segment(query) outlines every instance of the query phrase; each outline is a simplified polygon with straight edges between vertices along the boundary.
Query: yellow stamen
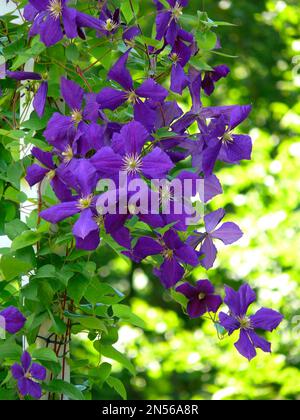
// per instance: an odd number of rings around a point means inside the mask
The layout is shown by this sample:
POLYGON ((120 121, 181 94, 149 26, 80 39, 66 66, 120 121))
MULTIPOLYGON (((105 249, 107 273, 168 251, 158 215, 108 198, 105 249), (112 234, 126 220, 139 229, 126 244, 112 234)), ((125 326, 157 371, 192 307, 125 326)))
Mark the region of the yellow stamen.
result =
POLYGON ((138 98, 138 97, 134 91, 129 91, 126 97, 128 101, 129 102, 133 104, 135 104, 137 102, 138 98))
POLYGON ((129 174, 135 174, 141 171, 142 165, 142 159, 140 155, 136 154, 129 154, 125 156, 123 160, 123 171, 127 172, 129 174))
POLYGON ((206 296, 206 294, 204 293, 199 293, 198 298, 200 300, 204 300, 206 296))
POLYGON ((232 134, 230 132, 226 132, 223 137, 222 140, 223 143, 225 144, 232 143, 234 141, 232 137, 232 134))
POLYGON ((179 2, 176 2, 176 3, 173 9, 172 10, 172 14, 173 16, 176 20, 180 18, 180 17, 183 13, 183 8, 179 2))
POLYGON ((82 112, 80 110, 76 109, 75 108, 72 112, 71 116, 72 120, 75 124, 79 124, 82 120, 83 119, 82 112))
POLYGON ((73 156, 73 151, 70 145, 68 145, 65 150, 66 151, 62 152, 62 156, 64 157, 63 161, 65 162, 63 163, 68 163, 72 160, 74 155, 73 156))
POLYGON ((52 18, 57 19, 61 18, 62 14, 62 5, 60 0, 51 0, 48 6, 48 10, 52 18))
POLYGON ((169 249, 165 249, 163 252, 163 256, 168 260, 171 260, 173 258, 173 254, 174 254, 173 250, 169 249))
POLYGON ((84 197, 78 200, 78 207, 80 210, 84 210, 89 208, 91 206, 93 198, 93 194, 91 194, 86 197, 84 197))
POLYGON ((118 27, 118 24, 111 19, 107 19, 104 25, 104 29, 109 32, 113 31, 114 30, 118 27))
POLYGON ((50 181, 54 178, 56 174, 55 170, 50 170, 47 174, 47 176, 46 174, 48 180, 50 181))
POLYGON ((237 319, 240 324, 241 329, 250 329, 252 328, 251 323, 251 322, 250 318, 249 318, 245 316, 246 317, 238 317, 237 319))

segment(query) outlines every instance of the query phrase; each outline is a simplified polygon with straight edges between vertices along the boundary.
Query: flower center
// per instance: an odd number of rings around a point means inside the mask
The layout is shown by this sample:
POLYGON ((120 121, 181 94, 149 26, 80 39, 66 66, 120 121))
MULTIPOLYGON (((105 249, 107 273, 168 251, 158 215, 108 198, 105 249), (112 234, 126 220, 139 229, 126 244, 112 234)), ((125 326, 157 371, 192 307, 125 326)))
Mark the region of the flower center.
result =
POLYGON ((177 1, 173 9, 172 10, 172 14, 173 16, 176 20, 180 18, 180 17, 183 13, 183 8, 180 3, 180 2, 177 1))
POLYGON ((107 19, 104 25, 104 29, 109 32, 110 32, 116 29, 118 25, 118 24, 111 19, 109 19, 111 18, 107 19))
POLYGON ((178 63, 180 60, 180 58, 177 53, 172 53, 170 57, 171 61, 174 63, 178 63))
POLYGON ((234 141, 232 137, 232 134, 230 132, 226 132, 223 137, 222 140, 223 143, 225 144, 232 143, 234 141))
POLYGON ((126 97, 128 101, 129 102, 133 104, 137 104, 136 103, 138 99, 138 98, 137 94, 133 91, 129 91, 126 97))
POLYGON ((171 260, 173 258, 173 254, 174 254, 173 250, 169 249, 165 249, 163 252, 163 256, 168 260, 171 260))
POLYGON ((49 181, 50 181, 55 177, 56 173, 56 171, 54 170, 50 170, 47 174, 46 176, 49 181))
POLYGON ((127 172, 129 174, 135 174, 141 171, 142 165, 142 159, 140 155, 136 154, 129 154, 125 156, 123 160, 123 171, 127 172))
POLYGON ((72 120, 75 124, 79 124, 82 120, 83 119, 82 112, 80 110, 76 109, 75 108, 72 112, 71 116, 72 120))
POLYGON ((251 322, 250 318, 249 318, 245 316, 246 317, 238 317, 237 319, 240 324, 241 329, 250 329, 252 328, 251 323, 251 322))
POLYGON ((72 160, 74 155, 73 156, 73 151, 70 145, 68 145, 65 150, 66 151, 62 152, 62 155, 64 159, 63 158, 64 163, 68 163, 72 160))
POLYGON ((57 19, 59 19, 62 15, 62 7, 61 0, 50 0, 48 7, 49 8, 47 8, 52 18, 57 19))
POLYGON ((84 210, 89 208, 91 206, 93 198, 93 194, 91 194, 78 200, 78 207, 80 210, 84 210))
POLYGON ((200 301, 205 299, 206 295, 206 294, 202 292, 198 294, 198 298, 200 301))

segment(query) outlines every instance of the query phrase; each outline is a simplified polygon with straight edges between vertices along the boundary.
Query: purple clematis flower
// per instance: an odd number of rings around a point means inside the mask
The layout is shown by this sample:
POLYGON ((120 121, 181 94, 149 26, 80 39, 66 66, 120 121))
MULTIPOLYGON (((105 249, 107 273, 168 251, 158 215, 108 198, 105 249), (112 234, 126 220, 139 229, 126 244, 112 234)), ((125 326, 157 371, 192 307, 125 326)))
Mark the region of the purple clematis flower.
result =
POLYGON ((130 51, 129 49, 117 62, 111 69, 108 74, 108 77, 119 84, 124 90, 119 90, 108 87, 101 90, 97 97, 97 100, 101 109, 107 109, 114 110, 125 103, 127 101, 133 104, 134 108, 135 120, 139 121, 139 114, 148 114, 151 121, 155 118, 155 113, 148 104, 142 101, 141 98, 146 99, 150 99, 156 103, 162 103, 168 95, 168 91, 150 78, 145 81, 141 86, 136 89, 134 87, 133 80, 129 72, 126 67, 130 51))
POLYGON ((11 367, 11 371, 13 376, 18 382, 18 388, 20 393, 23 397, 30 396, 35 399, 40 399, 42 395, 42 389, 38 381, 44 381, 46 378, 46 369, 41 365, 36 363, 32 363, 31 357, 29 353, 25 351, 21 358, 21 364, 15 364, 11 367))
POLYGON ((35 146, 31 151, 32 154, 43 166, 36 164, 31 165, 27 169, 27 173, 25 178, 31 187, 43 181, 45 177, 49 180, 53 190, 58 198, 62 201, 68 201, 72 200, 72 194, 69 188, 65 185, 64 180, 64 172, 66 169, 64 164, 59 167, 57 167, 53 160, 53 155, 49 152, 45 152, 35 146))
POLYGON ((38 81, 42 81, 37 91, 36 92, 34 98, 33 105, 34 109, 40 118, 44 115, 47 97, 48 91, 48 82, 42 80, 42 76, 40 74, 33 72, 28 72, 20 71, 14 72, 10 71, 6 71, 7 77, 20 81, 31 80, 38 81))
POLYGON ((205 74, 202 83, 202 87, 205 93, 209 96, 214 92, 215 88, 215 83, 221 79, 222 78, 226 78, 230 71, 229 67, 225 65, 221 65, 213 68, 213 69, 214 70, 205 72, 205 74))
POLYGON ((279 312, 269 309, 263 308, 251 316, 247 316, 248 307, 256 300, 256 295, 255 293, 248 284, 244 284, 237 292, 229 287, 225 286, 226 296, 224 301, 228 306, 230 311, 228 315, 222 311, 219 316, 220 324, 227 330, 230 336, 235 330, 240 330, 240 335, 239 340, 234 344, 239 353, 250 361, 256 356, 256 348, 259 348, 265 352, 271 352, 271 344, 263 338, 256 334, 256 330, 272 331, 277 328, 284 318, 279 312))
POLYGON ((93 250, 97 248, 100 242, 99 233, 99 226, 97 223, 97 214, 95 210, 95 206, 96 198, 93 194, 99 178, 95 169, 89 161, 83 159, 79 159, 74 161, 68 166, 69 174, 65 173, 65 178, 68 179, 70 186, 78 192, 79 196, 70 201, 61 203, 41 212, 40 216, 49 222, 55 224, 65 219, 80 213, 78 221, 73 225, 73 233, 77 241, 77 247, 86 250, 93 250))
POLYGON ((39 34, 42 42, 48 47, 54 45, 64 38, 64 34, 70 39, 76 38, 79 35, 81 35, 80 28, 85 27, 91 28, 99 30, 101 27, 99 20, 93 17, 77 11, 74 9, 67 6, 69 0, 29 0, 29 4, 25 8, 24 13, 24 17, 28 20, 33 22, 29 35, 31 37, 39 34))
POLYGON ((187 312, 190 318, 196 318, 200 317, 206 313, 211 312, 216 313, 221 305, 222 303, 222 298, 218 295, 214 294, 214 288, 212 284, 207 280, 198 280, 195 287, 189 283, 185 283, 176 288, 177 292, 182 294, 187 297, 189 301, 187 307, 187 312))
POLYGON ((163 236, 159 236, 156 240, 149 237, 140 237, 133 251, 133 257, 135 261, 139 262, 149 256, 157 255, 161 255, 164 260, 159 269, 156 269, 154 272, 160 279, 162 283, 166 288, 170 288, 177 284, 183 277, 185 272, 185 271, 181 264, 187 264, 196 267, 199 263, 196 251, 190 246, 181 241, 177 233, 173 230, 168 230, 163 236))
POLYGON ((19 332, 24 326, 26 319, 23 315, 17 308, 11 306, 1 311, 0 312, 0 318, 4 318, 4 325, 0 324, 1 327, 5 328, 5 330, 11 334, 15 334, 19 332))
POLYGON ((184 73, 184 68, 189 61, 192 55, 193 51, 192 47, 193 47, 194 38, 193 35, 179 28, 177 38, 170 54, 170 58, 173 63, 171 73, 171 85, 170 89, 175 93, 182 94, 182 92, 189 84, 190 80, 188 76, 184 73))
POLYGON ((107 6, 107 2, 106 1, 101 10, 101 11, 99 19, 101 27, 99 31, 101 35, 108 36, 113 35, 117 31, 120 26, 120 9, 117 8, 113 13, 109 10, 107 6))
POLYGON ((218 210, 208 214, 204 217, 204 221, 206 233, 200 233, 195 236, 190 238, 190 242, 189 243, 195 247, 201 243, 200 255, 204 255, 204 259, 200 260, 200 264, 208 270, 212 267, 215 261, 217 253, 217 250, 214 244, 215 239, 221 240, 225 245, 229 245, 239 240, 243 235, 242 231, 240 229, 236 224, 231 222, 227 222, 223 224, 218 228, 217 227, 224 217, 226 212, 222 209, 218 210))
POLYGON ((215 163, 218 160, 232 164, 240 162, 242 160, 250 160, 252 152, 252 141, 250 136, 233 133, 234 129, 246 119, 251 111, 251 106, 233 106, 231 107, 207 108, 203 111, 210 114, 219 113, 218 117, 214 118, 210 124, 206 133, 204 133, 204 138, 207 145, 203 151, 203 170, 206 175, 208 175, 212 173, 215 163))
POLYGON ((141 175, 147 178, 164 177, 174 166, 167 154, 162 151, 159 147, 154 148, 151 152, 143 156, 142 151, 145 144, 149 139, 149 134, 145 128, 138 122, 134 121, 122 127, 120 134, 114 134, 112 140, 112 147, 105 147, 101 149, 92 157, 91 161, 101 176, 116 178, 121 171, 127 173, 128 177, 136 177, 141 175))
POLYGON ((188 6, 189 0, 167 0, 170 6, 169 9, 165 9, 159 1, 155 1, 158 11, 156 19, 156 25, 157 33, 156 37, 159 41, 164 38, 167 43, 173 47, 179 31, 180 29, 178 22, 179 19, 183 13, 184 7, 188 6))

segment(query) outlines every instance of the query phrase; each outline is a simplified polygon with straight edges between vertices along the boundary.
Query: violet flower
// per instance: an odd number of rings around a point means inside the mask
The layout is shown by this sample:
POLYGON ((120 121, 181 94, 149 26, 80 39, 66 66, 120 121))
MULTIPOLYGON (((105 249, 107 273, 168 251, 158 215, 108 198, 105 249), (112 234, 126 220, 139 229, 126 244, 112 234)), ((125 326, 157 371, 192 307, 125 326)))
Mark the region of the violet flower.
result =
POLYGON ((133 251, 134 259, 139 262, 149 256, 157 255, 161 255, 164 260, 159 269, 156 269, 154 272, 160 279, 162 283, 166 288, 170 288, 177 284, 183 277, 185 272, 185 271, 181 264, 187 264, 196 267, 199 263, 196 251, 190 246, 181 241, 177 233, 173 230, 168 230, 163 236, 159 236, 156 240, 149 237, 140 237, 133 251))
POLYGON ((21 364, 14 364, 11 368, 12 375, 18 382, 18 388, 20 393, 23 397, 30 396, 35 399, 40 399, 42 395, 42 390, 41 386, 38 381, 44 381, 46 378, 46 369, 41 365, 36 363, 32 363, 31 357, 29 353, 25 351, 21 358, 21 364))
POLYGON ((239 240, 244 234, 236 224, 231 222, 227 222, 223 224, 218 228, 217 227, 225 216, 225 212, 222 208, 218 210, 204 216, 205 233, 199 233, 194 236, 190 237, 189 243, 195 247, 201 243, 200 255, 205 257, 200 260, 200 264, 208 270, 212 267, 215 261, 217 253, 217 250, 214 244, 214 240, 221 240, 225 245, 229 245, 239 240))
POLYGON ((120 133, 114 134, 112 140, 112 147, 105 147, 101 149, 92 157, 91 161, 101 176, 110 177, 116 177, 121 172, 126 172, 129 177, 143 176, 147 178, 164 177, 174 166, 167 154, 162 151, 158 146, 149 153, 143 156, 142 151, 145 144, 149 140, 149 134, 140 122, 134 121, 123 126, 120 133))
POLYGON ((226 78, 230 71, 229 67, 225 65, 221 65, 214 67, 212 71, 206 71, 202 83, 202 87, 206 94, 209 96, 214 92, 215 88, 215 83, 221 79, 222 78, 226 78))
POLYGON ((11 306, 1 311, 0 312, 0 318, 2 317, 4 320, 4 325, 1 324, 1 327, 4 327, 6 331, 10 333, 11 334, 15 334, 19 332, 24 326, 26 321, 26 319, 20 311, 16 308, 12 306, 11 306))
POLYGON ((205 313, 210 312, 216 313, 221 305, 222 303, 222 298, 218 295, 214 294, 214 288, 212 284, 207 280, 198 280, 195 286, 193 286, 189 283, 185 283, 181 285, 176 288, 176 292, 183 294, 188 300, 187 308, 187 312, 190 318, 197 318, 203 316, 205 313))
POLYGON ((20 81, 31 80, 38 81, 42 81, 37 91, 36 91, 33 102, 33 107, 37 114, 40 118, 44 115, 47 97, 48 91, 48 82, 42 80, 42 76, 40 74, 33 72, 27 72, 21 71, 13 72, 7 70, 6 73, 7 77, 20 81))
POLYGON ((244 284, 237 292, 229 287, 225 286, 226 296, 224 301, 228 306, 230 311, 228 315, 222 311, 219 316, 220 323, 228 332, 230 336, 233 332, 239 330, 240 332, 239 340, 234 344, 239 353, 250 361, 256 356, 256 349, 259 348, 265 352, 271 352, 271 344, 256 333, 256 330, 272 331, 277 328, 284 318, 280 313, 271 309, 263 308, 250 317, 247 314, 248 307, 256 300, 256 295, 255 293, 248 284, 244 284))
POLYGON ((107 6, 107 2, 106 1, 102 7, 99 19, 101 28, 99 31, 100 34, 108 37, 108 36, 112 35, 117 31, 120 26, 120 9, 117 8, 113 13, 109 10, 107 6))
POLYGON ((111 69, 108 74, 108 78, 118 83, 124 90, 118 90, 113 88, 107 87, 101 90, 97 97, 97 100, 101 109, 108 109, 113 111, 126 102, 133 104, 134 108, 135 120, 139 120, 139 114, 148 115, 148 120, 152 121, 154 112, 147 104, 141 100, 141 98, 150 99, 155 102, 162 103, 168 95, 168 91, 150 78, 143 82, 141 86, 136 89, 134 87, 133 80, 126 66, 130 51, 129 49, 116 63, 111 69))
POLYGON ((29 35, 31 37, 39 34, 42 42, 48 47, 54 45, 64 38, 64 34, 70 39, 76 38, 80 33, 80 28, 85 27, 101 30, 101 26, 99 20, 93 17, 77 11, 74 9, 67 6, 69 0, 29 0, 29 4, 25 7, 24 14, 25 19, 33 22, 29 35))
POLYGON ((184 73, 184 68, 189 61, 191 57, 193 52, 192 47, 194 40, 193 35, 179 28, 177 37, 171 52, 170 54, 170 58, 173 63, 171 73, 171 84, 170 88, 172 91, 181 95, 183 90, 189 85, 190 78, 184 73), (189 43, 189 45, 186 44, 189 43))

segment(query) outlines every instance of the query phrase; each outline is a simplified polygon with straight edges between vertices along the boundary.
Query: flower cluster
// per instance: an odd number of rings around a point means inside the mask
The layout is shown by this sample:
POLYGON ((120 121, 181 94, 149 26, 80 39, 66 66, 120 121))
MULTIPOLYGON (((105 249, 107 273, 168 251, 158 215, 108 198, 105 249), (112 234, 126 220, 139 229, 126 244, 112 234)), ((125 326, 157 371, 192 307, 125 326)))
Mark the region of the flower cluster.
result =
MULTIPOLYGON (((108 84, 99 92, 87 92, 79 85, 66 77, 61 78, 61 93, 67 108, 66 116, 56 111, 52 116, 43 135, 51 148, 51 153, 35 147, 31 152, 38 162, 28 168, 26 179, 31 186, 48 179, 60 203, 41 212, 40 217, 54 224, 74 216, 73 233, 78 248, 89 251, 96 250, 101 242, 102 234, 108 234, 123 248, 123 254, 137 262, 149 257, 155 266, 154 272, 166 289, 174 287, 188 299, 187 312, 192 318, 201 316, 207 312, 217 313, 222 301, 208 280, 201 280, 195 285, 180 282, 186 279, 193 268, 200 265, 208 270, 213 266, 217 253, 215 241, 221 240, 226 246, 240 239, 243 233, 235 223, 226 222, 219 226, 226 212, 222 209, 208 213, 203 218, 203 230, 199 224, 203 216, 197 210, 197 203, 203 206, 223 191, 215 172, 216 162, 234 165, 251 158, 252 142, 248 135, 239 134, 238 128, 247 118, 251 110, 251 105, 203 106, 202 95, 211 96, 219 79, 229 76, 229 68, 224 64, 207 71, 198 70, 189 62, 199 51, 195 36, 181 27, 181 16, 189 0, 154 1, 157 11, 156 21, 157 43, 161 42, 161 48, 146 46, 145 54, 149 62, 149 70, 144 80, 135 80, 130 70, 130 62, 135 50, 135 39, 142 32, 137 26, 129 27, 122 24, 119 10, 110 11, 105 3, 98 20, 68 7, 66 0, 31 0, 26 9, 26 19, 33 21, 29 36, 40 34, 41 40, 48 46, 55 44, 65 36, 71 39, 83 35, 83 27, 95 28, 99 37, 114 36, 119 30, 123 30, 122 54, 108 73, 108 84), (161 84, 156 68, 162 54, 167 57, 170 82, 161 84), (174 186, 165 189, 164 182, 176 181, 190 184, 190 193, 182 197, 175 193, 174 186), (192 108, 185 114, 176 98, 189 92, 192 108), (113 114, 126 109, 126 120, 114 119, 113 114), (107 191, 98 186, 105 181, 111 185, 107 191), (142 231, 134 231, 137 223, 145 227, 142 231), (198 127, 197 134, 191 134, 190 126, 198 127), (154 196, 157 204, 154 210, 150 203, 154 196), (183 204, 181 211, 176 207, 183 204)), ((241 337, 236 346, 239 352, 250 359, 254 356, 256 346, 269 351, 269 345, 253 332, 255 328, 273 329, 279 325, 282 317, 273 311, 263 310, 250 319, 246 317, 246 306, 243 287, 236 295, 227 288, 225 302, 230 306, 230 315, 220 314, 220 323, 230 333, 241 328, 241 337), (270 320, 266 325, 259 320, 265 316, 270 320)), ((34 80, 42 83, 36 93, 34 106, 39 116, 43 115, 47 96, 47 83, 38 73, 7 72, 7 76, 20 80, 34 80)), ((29 363, 22 369, 27 372, 29 363)))

